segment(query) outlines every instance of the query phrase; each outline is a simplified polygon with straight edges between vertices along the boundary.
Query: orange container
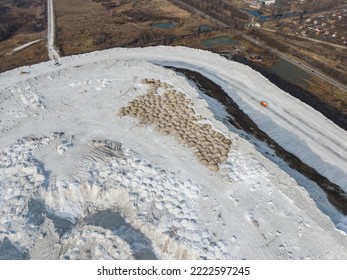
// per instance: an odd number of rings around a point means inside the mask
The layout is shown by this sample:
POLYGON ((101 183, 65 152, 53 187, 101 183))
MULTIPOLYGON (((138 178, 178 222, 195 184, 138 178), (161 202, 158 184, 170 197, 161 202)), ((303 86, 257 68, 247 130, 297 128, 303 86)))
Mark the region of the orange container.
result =
POLYGON ((263 101, 261 101, 260 104, 265 107, 268 107, 269 104, 267 102, 263 101))

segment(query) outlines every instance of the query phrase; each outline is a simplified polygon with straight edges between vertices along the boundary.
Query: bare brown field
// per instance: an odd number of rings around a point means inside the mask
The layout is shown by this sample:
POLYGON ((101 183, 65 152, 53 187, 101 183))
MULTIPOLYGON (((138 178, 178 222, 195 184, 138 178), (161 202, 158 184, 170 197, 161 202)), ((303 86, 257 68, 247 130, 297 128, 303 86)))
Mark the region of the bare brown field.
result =
POLYGON ((45 0, 30 0, 26 1, 2 0, 0 4, 0 72, 15 68, 20 66, 34 64, 48 59, 47 52, 45 48, 46 42, 46 29, 45 0), (12 55, 6 55, 15 48, 38 39, 42 39, 43 41, 39 43, 12 55))
POLYGON ((15 35, 9 39, 4 42, 0 42, 0 72, 2 72, 22 66, 35 64, 40 62, 47 61, 48 59, 45 33, 41 34, 21 34, 15 35), (14 48, 26 43, 33 41, 37 39, 41 39, 44 38, 44 40, 36 44, 16 53, 12 55, 6 54, 14 48))
POLYGON ((144 46, 154 44, 172 44, 179 37, 183 35, 195 33, 200 25, 211 25, 210 21, 207 20, 198 15, 194 15, 174 5, 169 0, 143 0, 135 1, 101 0, 88 1, 78 0, 55 0, 55 10, 57 26, 57 45, 62 55, 68 55, 87 52, 115 47, 140 46, 144 46), (173 28, 167 29, 151 28, 152 23, 171 22, 177 25, 173 28))
POLYGON ((324 102, 331 105, 341 112, 347 112, 347 97, 346 92, 326 82, 321 80, 316 77, 312 76, 309 82, 310 86, 310 92, 311 92, 324 102))

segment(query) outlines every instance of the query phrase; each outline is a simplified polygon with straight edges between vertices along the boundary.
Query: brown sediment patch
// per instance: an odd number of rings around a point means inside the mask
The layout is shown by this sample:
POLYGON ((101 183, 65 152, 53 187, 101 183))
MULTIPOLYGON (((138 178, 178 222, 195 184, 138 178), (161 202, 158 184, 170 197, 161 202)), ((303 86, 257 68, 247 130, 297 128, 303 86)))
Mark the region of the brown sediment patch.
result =
POLYGON ((157 131, 162 134, 174 136, 178 142, 193 149, 195 155, 199 161, 213 171, 219 171, 219 164, 226 160, 231 147, 231 140, 213 129, 211 125, 199 122, 203 118, 196 114, 195 110, 192 108, 193 102, 183 93, 175 90, 172 86, 155 79, 144 79, 142 82, 149 85, 147 93, 129 102, 128 106, 121 108, 119 116, 130 116, 139 119, 141 124, 150 125, 155 125, 157 131), (161 94, 157 93, 160 88, 164 92, 161 94))

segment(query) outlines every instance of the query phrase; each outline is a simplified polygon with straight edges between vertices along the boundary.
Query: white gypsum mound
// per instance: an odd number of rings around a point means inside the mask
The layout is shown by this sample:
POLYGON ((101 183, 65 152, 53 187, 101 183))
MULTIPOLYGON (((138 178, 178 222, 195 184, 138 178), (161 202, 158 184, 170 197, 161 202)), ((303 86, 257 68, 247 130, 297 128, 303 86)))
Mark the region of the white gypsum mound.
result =
MULTIPOLYGON (((273 93, 268 98, 270 104, 281 104, 281 98, 292 106, 306 106, 282 92, 248 68, 222 59, 209 53, 183 48, 158 47, 145 49, 117 49, 64 58, 58 68, 49 62, 25 68, 29 74, 25 76, 19 74, 22 69, 2 73, 0 79, 1 98, 0 171, 0 257, 52 259, 58 258, 129 259, 161 258, 166 259, 206 258, 211 259, 322 259, 346 259, 346 235, 336 230, 328 217, 321 213, 305 190, 279 168, 256 151, 252 145, 231 132, 221 123, 215 120, 206 102, 186 80, 172 71, 144 61, 170 61, 174 64, 200 70, 229 91, 252 115, 259 111, 257 117, 267 114, 268 123, 276 124, 277 120, 272 113, 256 107, 256 101, 247 103, 253 90, 271 89, 273 93), (134 100, 146 94, 149 88, 142 79, 158 79, 186 96, 191 102, 193 111, 202 117, 198 122, 209 125, 218 133, 231 140, 232 144, 226 161, 220 164, 218 171, 214 171, 199 162, 191 147, 178 142, 174 136, 161 134, 155 126, 142 123, 136 118, 118 115, 120 110, 134 100), (252 85, 249 81, 255 77, 259 80, 252 85)), ((327 121, 327 129, 337 130, 332 137, 345 133, 327 121)), ((287 127, 291 135, 301 136, 297 130, 287 127)), ((310 109, 306 109, 320 120, 321 116, 310 109)), ((275 138, 275 130, 269 129, 269 134, 275 138)), ((164 89, 158 89, 157 95, 164 94, 164 89)), ((317 157, 327 156, 317 153, 317 157)), ((336 176, 341 176, 337 168, 336 176)))

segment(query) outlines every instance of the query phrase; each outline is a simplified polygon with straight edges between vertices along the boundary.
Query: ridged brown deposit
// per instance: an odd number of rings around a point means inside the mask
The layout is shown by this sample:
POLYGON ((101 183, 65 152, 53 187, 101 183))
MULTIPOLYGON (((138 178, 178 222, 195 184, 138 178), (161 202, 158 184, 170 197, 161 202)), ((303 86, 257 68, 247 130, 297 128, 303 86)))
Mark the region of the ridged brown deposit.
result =
POLYGON ((149 85, 147 93, 130 102, 126 107, 120 109, 119 116, 130 116, 139 119, 142 124, 151 125, 155 125, 158 132, 167 135, 171 135, 175 137, 177 141, 193 149, 195 155, 200 162, 211 170, 215 171, 219 171, 219 164, 226 160, 231 147, 231 140, 227 138, 222 134, 212 129, 211 125, 197 122, 203 118, 197 115, 192 107, 192 101, 186 98, 186 95, 173 89, 171 86, 158 80, 150 79, 144 79, 142 82, 149 85), (163 94, 158 94, 158 89, 162 89, 163 94))

